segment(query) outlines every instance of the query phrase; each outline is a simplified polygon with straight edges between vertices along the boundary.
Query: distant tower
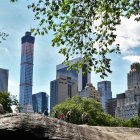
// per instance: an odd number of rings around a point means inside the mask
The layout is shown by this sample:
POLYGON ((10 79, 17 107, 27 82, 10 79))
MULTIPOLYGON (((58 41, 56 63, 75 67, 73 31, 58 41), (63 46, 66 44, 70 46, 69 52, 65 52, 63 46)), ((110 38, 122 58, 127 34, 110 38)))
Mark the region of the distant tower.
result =
POLYGON ((105 112, 107 112, 107 108, 106 107, 108 99, 112 99, 111 83, 111 81, 102 81, 97 83, 99 84, 97 85, 98 87, 98 91, 99 91, 101 95, 99 96, 101 96, 101 100, 102 106, 105 112))
POLYGON ((9 70, 0 68, 0 91, 8 91, 8 80, 9 70))
POLYGON ((131 66, 131 70, 130 71, 127 75, 127 79, 128 81, 127 80, 128 85, 128 89, 132 89, 138 86, 139 84, 140 86, 140 63, 133 63, 131 66))
POLYGON ((40 92, 32 95, 33 107, 34 112, 41 113, 43 113, 45 109, 49 108, 48 107, 48 103, 49 97, 47 93, 45 92, 40 92))
POLYGON ((20 89, 19 98, 19 102, 23 109, 22 111, 25 112, 32 112, 32 88, 33 72, 33 58, 34 48, 34 44, 35 38, 31 36, 31 32, 27 32, 24 34, 26 35, 21 38, 22 47, 21 45, 22 49, 21 50, 21 60, 20 77, 20 89))

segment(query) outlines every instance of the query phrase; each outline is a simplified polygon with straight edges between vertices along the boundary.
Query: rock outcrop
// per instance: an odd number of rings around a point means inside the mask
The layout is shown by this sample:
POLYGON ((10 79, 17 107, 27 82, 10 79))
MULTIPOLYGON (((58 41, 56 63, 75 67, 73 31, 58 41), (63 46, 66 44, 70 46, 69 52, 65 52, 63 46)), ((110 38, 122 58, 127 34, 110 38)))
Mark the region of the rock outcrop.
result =
POLYGON ((78 140, 140 140, 140 128, 134 128, 114 127, 106 127, 96 126, 80 125, 76 125, 64 122, 54 118, 48 117, 39 114, 35 114, 15 113, 9 113, 11 114, 0 115, 0 138, 1 140, 9 138, 12 139, 29 139, 36 140, 51 139, 78 140))
POLYGON ((0 104, 0 114, 3 114, 4 113, 4 109, 2 104, 0 104))

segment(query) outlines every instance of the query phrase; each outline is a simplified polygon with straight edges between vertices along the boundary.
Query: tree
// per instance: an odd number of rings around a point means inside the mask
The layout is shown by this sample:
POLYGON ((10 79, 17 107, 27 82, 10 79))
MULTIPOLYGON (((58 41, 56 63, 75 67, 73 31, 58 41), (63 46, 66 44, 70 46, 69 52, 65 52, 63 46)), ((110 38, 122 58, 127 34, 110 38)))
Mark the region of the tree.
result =
POLYGON ((110 126, 110 122, 113 121, 113 117, 112 117, 109 115, 104 113, 100 103, 91 98, 82 98, 79 96, 73 96, 72 98, 68 98, 65 102, 62 103, 57 105, 53 108, 56 113, 57 111, 57 116, 58 116, 62 113, 66 114, 68 111, 71 111, 71 115, 70 122, 76 124, 82 124, 81 115, 82 117, 83 112, 87 112, 88 113, 90 117, 89 121, 89 125, 106 125, 110 126))
POLYGON ((140 129, 140 117, 134 117, 136 118, 132 118, 129 120, 131 125, 129 126, 134 127, 139 127, 140 129))
POLYGON ((110 64, 111 60, 107 55, 114 52, 116 53, 120 53, 119 44, 114 44, 117 35, 115 34, 116 26, 121 24, 121 17, 129 18, 135 16, 135 21, 140 21, 140 1, 138 0, 79 0, 39 0, 34 2, 27 7, 31 8, 35 16, 35 20, 38 20, 38 27, 32 28, 32 32, 36 35, 44 35, 48 33, 48 30, 54 30, 54 38, 52 41, 52 46, 60 47, 59 53, 63 54, 66 58, 64 62, 69 66, 69 69, 75 68, 76 69, 82 68, 85 63, 89 64, 85 71, 91 71, 91 67, 93 67, 96 73, 100 73, 101 79, 108 75, 107 74, 112 72, 110 68, 110 64), (82 55, 82 60, 71 66, 70 65, 68 60, 78 55, 82 55))
POLYGON ((5 111, 6 112, 12 112, 11 107, 12 103, 12 99, 10 97, 10 93, 5 91, 1 91, 0 94, 0 104, 2 104, 5 111))
POLYGON ((11 106, 14 105, 16 105, 16 107, 18 110, 20 112, 22 108, 21 107, 18 101, 16 96, 10 94, 9 92, 5 91, 0 91, 0 104, 2 104, 5 111, 5 112, 9 113, 7 112, 12 112, 11 106))
POLYGON ((54 112, 57 113, 55 117, 59 118, 60 114, 63 113, 64 113, 66 117, 66 115, 68 111, 71 111, 71 114, 69 120, 70 123, 78 124, 82 124, 81 115, 82 117, 83 112, 84 112, 88 113, 90 117, 89 122, 88 124, 90 125, 107 126, 111 126, 118 127, 116 126, 123 127, 140 127, 140 117, 133 118, 128 120, 121 119, 119 118, 115 118, 108 114, 104 113, 102 108, 101 103, 98 102, 91 98, 82 98, 79 96, 74 96, 71 98, 69 98, 65 101, 55 106, 53 109, 54 112))

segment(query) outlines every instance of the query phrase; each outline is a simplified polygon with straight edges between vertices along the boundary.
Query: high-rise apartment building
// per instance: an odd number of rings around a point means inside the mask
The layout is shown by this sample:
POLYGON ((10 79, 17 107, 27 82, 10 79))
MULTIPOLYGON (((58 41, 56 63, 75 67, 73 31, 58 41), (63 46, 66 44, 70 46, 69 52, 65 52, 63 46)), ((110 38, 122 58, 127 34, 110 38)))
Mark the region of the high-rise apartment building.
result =
POLYGON ((63 102, 69 97, 71 97, 77 94, 77 82, 70 77, 60 75, 62 76, 59 77, 55 80, 50 82, 50 111, 52 111, 53 107, 58 104, 63 102))
POLYGON ((32 35, 31 37, 31 32, 27 32, 24 34, 26 35, 21 38, 21 45, 22 43, 21 50, 21 59, 20 76, 20 89, 19 98, 19 102, 23 109, 22 111, 25 112, 32 112, 32 89, 33 73, 33 61, 34 47, 34 43, 35 39, 32 35))
POLYGON ((115 116, 120 118, 127 119, 128 119, 140 116, 140 63, 133 63, 131 66, 131 68, 128 74, 127 75, 127 79, 128 77, 127 81, 128 89, 124 92, 126 93, 120 94, 118 94, 117 97, 117 105, 115 113, 115 116))
MULTIPOLYGON (((78 72, 74 69, 72 70, 68 70, 68 67, 64 64, 60 64, 56 66, 56 77, 62 76, 61 75, 70 77, 76 81, 77 81, 78 85, 78 90, 79 92, 83 90, 85 87, 87 83, 91 83, 91 75, 88 71, 87 73, 83 75, 83 72, 87 65, 85 64, 82 69, 79 70, 79 73, 76 73, 78 72)), ((74 59, 70 61, 70 65, 74 64, 79 61, 81 61, 82 58, 80 57, 75 59, 74 59)))
POLYGON ((135 63, 131 65, 131 69, 129 73, 127 75, 127 81, 128 89, 132 89, 139 85, 140 85, 140 64, 139 63, 135 63))
POLYGON ((111 82, 112 81, 102 81, 97 83, 98 90, 100 93, 102 106, 105 112, 107 112, 106 105, 106 104, 108 100, 108 99, 112 99, 111 83, 111 82))
POLYGON ((9 71, 6 69, 4 69, 0 68, 0 91, 8 91, 8 81, 9 71))
POLYGON ((38 92, 40 93, 33 94, 32 97, 33 108, 34 112, 41 113, 43 113, 46 108, 47 110, 48 106, 49 97, 48 94, 45 92, 38 92))

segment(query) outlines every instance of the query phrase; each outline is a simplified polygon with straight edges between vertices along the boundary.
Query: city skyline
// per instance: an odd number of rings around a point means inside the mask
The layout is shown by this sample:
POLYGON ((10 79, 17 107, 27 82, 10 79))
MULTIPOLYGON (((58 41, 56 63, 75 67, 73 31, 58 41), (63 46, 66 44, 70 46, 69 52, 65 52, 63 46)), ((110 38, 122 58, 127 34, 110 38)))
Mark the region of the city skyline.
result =
MULTIPOLYGON (((11 94, 19 95, 20 71, 20 65, 21 45, 20 39, 26 31, 30 31, 31 27, 37 26, 37 23, 34 19, 32 11, 27 9, 27 1, 23 1, 13 4, 8 0, 3 0, 0 4, 0 18, 1 20, 0 25, 0 29, 5 32, 9 34, 8 38, 0 44, 0 51, 1 55, 0 60, 0 68, 9 69, 9 81, 8 85, 9 85, 8 89, 11 94)), ((112 96, 116 98, 116 94, 124 93, 127 88, 127 73, 129 72, 130 66, 133 62, 140 62, 140 27, 139 23, 135 22, 131 19, 122 19, 122 25, 118 28, 117 33, 118 37, 117 37, 116 41, 120 43, 120 46, 122 54, 118 55, 119 54, 112 54, 108 56, 112 59, 111 68, 113 72, 112 74, 108 74, 108 78, 102 79, 97 75, 92 72, 91 75, 91 81, 97 90, 97 82, 105 80, 111 81, 112 89, 112 96)), ((56 65, 60 64, 64 59, 64 57, 58 53, 59 48, 53 48, 51 45, 51 40, 53 36, 51 31, 49 34, 43 37, 41 36, 36 36, 36 41, 34 45, 35 46, 34 55, 34 66, 33 89, 33 94, 41 91, 46 92, 50 95, 50 81, 54 80, 56 76, 56 65)))

